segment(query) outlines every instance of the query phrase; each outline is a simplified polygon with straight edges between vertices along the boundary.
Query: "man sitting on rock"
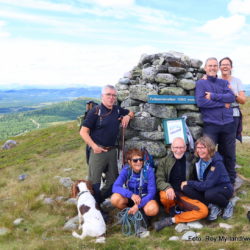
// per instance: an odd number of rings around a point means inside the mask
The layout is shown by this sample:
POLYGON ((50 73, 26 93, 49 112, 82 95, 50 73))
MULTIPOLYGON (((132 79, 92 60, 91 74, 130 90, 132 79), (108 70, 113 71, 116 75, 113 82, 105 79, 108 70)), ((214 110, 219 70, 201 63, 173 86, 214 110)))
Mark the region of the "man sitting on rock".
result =
POLYGON ((167 226, 177 223, 195 221, 207 217, 208 213, 208 209, 206 205, 197 200, 191 199, 183 195, 181 191, 181 183, 192 178, 194 162, 195 162, 194 156, 187 152, 186 151, 187 148, 185 142, 182 138, 177 137, 173 141, 171 147, 171 151, 167 157, 160 163, 157 169, 156 175, 156 179, 157 187, 160 192, 160 200, 164 207, 166 213, 171 215, 159 221, 154 223, 154 227, 157 232, 167 226))

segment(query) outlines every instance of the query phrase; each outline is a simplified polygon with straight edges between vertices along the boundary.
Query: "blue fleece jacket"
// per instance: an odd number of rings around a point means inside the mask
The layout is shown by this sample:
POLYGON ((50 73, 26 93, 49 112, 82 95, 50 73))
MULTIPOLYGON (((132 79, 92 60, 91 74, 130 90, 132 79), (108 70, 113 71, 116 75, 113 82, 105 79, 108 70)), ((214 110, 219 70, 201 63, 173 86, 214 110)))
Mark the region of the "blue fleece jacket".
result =
MULTIPOLYGON (((212 158, 211 164, 210 162, 209 166, 206 169, 203 176, 203 181, 188 181, 187 184, 192 187, 201 192, 206 191, 206 190, 217 186, 224 185, 231 189, 233 189, 228 173, 224 165, 223 160, 221 156, 217 151, 212 158)), ((199 173, 200 159, 196 164, 196 173, 199 173)))
MULTIPOLYGON (((114 193, 118 193, 127 198, 131 198, 133 194, 139 194, 140 173, 136 173, 132 171, 130 176, 129 171, 130 166, 126 165, 121 171, 118 177, 114 183, 113 185, 112 192, 114 193), (126 189, 124 186, 125 184, 127 187, 126 189)), ((140 208, 144 207, 150 200, 153 200, 156 193, 156 187, 154 171, 151 167, 148 167, 147 172, 147 177, 145 181, 143 182, 142 197, 140 204, 137 206, 140 208)))
POLYGON ((228 86, 228 81, 215 77, 207 76, 207 80, 198 80, 196 83, 195 95, 198 108, 199 107, 202 114, 203 121, 206 123, 210 123, 218 125, 224 125, 233 122, 233 112, 232 108, 226 108, 224 103, 232 103, 235 101, 235 97, 232 91, 228 86), (205 92, 211 92, 211 99, 209 100, 205 98, 205 92))

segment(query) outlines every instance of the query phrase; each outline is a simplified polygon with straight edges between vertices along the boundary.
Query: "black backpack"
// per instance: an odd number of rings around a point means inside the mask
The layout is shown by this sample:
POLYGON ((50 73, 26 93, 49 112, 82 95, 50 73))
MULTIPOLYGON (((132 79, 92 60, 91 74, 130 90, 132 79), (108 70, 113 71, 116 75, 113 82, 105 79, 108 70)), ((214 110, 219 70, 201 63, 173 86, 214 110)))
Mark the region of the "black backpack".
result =
POLYGON ((79 129, 80 130, 83 123, 86 118, 87 115, 90 110, 95 107, 99 105, 99 104, 94 101, 90 100, 92 101, 88 101, 86 104, 85 113, 82 115, 78 117, 79 129))
MULTIPOLYGON (((83 123, 86 118, 87 115, 89 111, 93 109, 95 107, 99 109, 98 105, 100 105, 94 101, 91 100, 86 103, 86 107, 85 112, 84 114, 78 117, 79 129, 80 130, 83 123)), ((86 160, 87 164, 89 163, 90 149, 91 149, 86 143, 86 160)))
MULTIPOLYGON (((101 108, 99 104, 94 101, 90 100, 92 101, 87 102, 86 105, 86 110, 84 114, 85 115, 83 115, 79 117, 78 116, 79 124, 79 130, 80 130, 83 123, 87 116, 88 112, 94 108, 97 110, 95 110, 95 114, 97 114, 99 118, 100 118, 104 117, 101 115, 101 108)), ((87 144, 86 147, 86 161, 88 165, 89 163, 89 159, 90 155, 91 147, 90 148, 87 144)), ((119 107, 117 110, 119 116, 120 112, 119 107)))

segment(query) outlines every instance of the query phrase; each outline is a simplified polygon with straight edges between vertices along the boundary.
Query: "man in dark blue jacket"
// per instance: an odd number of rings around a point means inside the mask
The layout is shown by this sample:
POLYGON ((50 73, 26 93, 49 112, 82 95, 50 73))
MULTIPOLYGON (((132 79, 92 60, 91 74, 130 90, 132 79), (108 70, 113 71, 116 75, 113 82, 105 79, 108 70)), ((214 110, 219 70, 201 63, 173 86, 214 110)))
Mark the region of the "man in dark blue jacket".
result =
POLYGON ((207 79, 205 80, 202 79, 198 81, 197 80, 195 93, 197 105, 200 109, 204 123, 203 134, 209 136, 215 143, 219 145, 220 154, 223 156, 224 160, 225 166, 229 174, 231 183, 234 184, 236 176, 235 165, 236 158, 235 153, 235 139, 234 137, 235 131, 233 116, 233 111, 231 107, 231 103, 235 102, 235 97, 232 91, 229 87, 228 81, 221 79, 217 78, 218 66, 218 62, 216 58, 208 58, 205 64, 205 68, 207 79))
POLYGON ((102 101, 101 105, 96 106, 89 111, 86 118, 81 126, 80 134, 82 138, 91 148, 89 162, 89 173, 88 179, 92 182, 94 191, 94 196, 98 204, 99 204, 112 194, 112 186, 118 175, 117 158, 117 152, 116 141, 118 136, 120 124, 125 128, 127 127, 130 120, 134 116, 133 112, 115 105, 117 98, 117 92, 114 86, 110 85, 105 85, 102 90, 102 101), (101 174, 106 171, 106 181, 104 186, 100 189, 101 183, 101 174))

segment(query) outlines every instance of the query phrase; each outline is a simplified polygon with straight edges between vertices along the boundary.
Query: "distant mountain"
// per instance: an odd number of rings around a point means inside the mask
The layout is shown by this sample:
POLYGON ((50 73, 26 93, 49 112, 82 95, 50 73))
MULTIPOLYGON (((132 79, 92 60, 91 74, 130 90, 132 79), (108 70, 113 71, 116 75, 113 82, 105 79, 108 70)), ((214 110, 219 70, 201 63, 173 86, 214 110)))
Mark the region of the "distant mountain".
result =
MULTIPOLYGON (((42 107, 35 110, 23 112, 18 112, 6 114, 2 114, 0 117, 0 140, 6 139, 11 137, 37 129, 42 128, 46 128, 59 122, 64 122, 72 120, 76 120, 79 116, 84 114, 85 112, 86 103, 91 98, 81 98, 76 99, 72 101, 67 101, 53 104, 42 107)), ((98 103, 100 100, 91 97, 98 103)))
POLYGON ((28 111, 29 110, 33 110, 48 104, 70 100, 80 97, 99 98, 101 94, 101 87, 97 86, 91 87, 76 88, 56 89, 33 89, 11 90, 0 90, 0 114, 4 114, 8 113, 28 111))

